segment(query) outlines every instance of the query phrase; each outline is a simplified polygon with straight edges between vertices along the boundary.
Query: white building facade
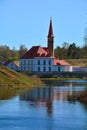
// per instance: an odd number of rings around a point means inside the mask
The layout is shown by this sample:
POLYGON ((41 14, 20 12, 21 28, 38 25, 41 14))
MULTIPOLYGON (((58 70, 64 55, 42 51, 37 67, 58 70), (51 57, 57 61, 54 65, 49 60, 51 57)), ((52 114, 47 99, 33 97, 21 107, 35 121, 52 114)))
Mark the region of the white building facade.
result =
POLYGON ((54 71, 54 59, 52 58, 34 58, 32 59, 21 59, 20 61, 20 65, 21 71, 25 71, 36 72, 50 72, 54 71))
POLYGON ((20 71, 25 72, 71 72, 72 70, 72 66, 70 65, 54 65, 54 58, 34 58, 32 59, 21 59, 20 62, 20 71))
POLYGON ((19 64, 18 66, 14 61, 6 61, 3 65, 9 68, 10 69, 17 71, 21 71, 20 70, 19 64))

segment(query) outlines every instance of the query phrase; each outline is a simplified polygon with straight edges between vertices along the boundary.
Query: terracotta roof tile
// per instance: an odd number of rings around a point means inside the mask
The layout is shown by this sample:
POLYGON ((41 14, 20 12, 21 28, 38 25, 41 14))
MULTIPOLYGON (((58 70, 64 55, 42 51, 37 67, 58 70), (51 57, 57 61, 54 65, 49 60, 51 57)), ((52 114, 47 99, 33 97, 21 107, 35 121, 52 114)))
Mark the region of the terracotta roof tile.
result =
POLYGON ((48 51, 49 53, 48 49, 44 48, 40 46, 34 46, 24 54, 21 58, 21 59, 25 59, 39 57, 49 57, 49 55, 48 51))
POLYGON ((71 65, 67 62, 63 60, 60 60, 55 58, 54 61, 54 65, 60 65, 65 66, 69 66, 71 65))

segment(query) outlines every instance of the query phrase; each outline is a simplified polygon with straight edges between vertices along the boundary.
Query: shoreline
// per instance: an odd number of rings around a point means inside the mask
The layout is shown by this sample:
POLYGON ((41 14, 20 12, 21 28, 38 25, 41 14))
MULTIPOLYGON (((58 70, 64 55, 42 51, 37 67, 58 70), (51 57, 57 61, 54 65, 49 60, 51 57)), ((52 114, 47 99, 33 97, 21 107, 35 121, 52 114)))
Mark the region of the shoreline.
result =
POLYGON ((60 78, 39 78, 43 81, 48 80, 55 80, 53 81, 58 80, 87 80, 87 78, 62 78, 58 77, 60 78))

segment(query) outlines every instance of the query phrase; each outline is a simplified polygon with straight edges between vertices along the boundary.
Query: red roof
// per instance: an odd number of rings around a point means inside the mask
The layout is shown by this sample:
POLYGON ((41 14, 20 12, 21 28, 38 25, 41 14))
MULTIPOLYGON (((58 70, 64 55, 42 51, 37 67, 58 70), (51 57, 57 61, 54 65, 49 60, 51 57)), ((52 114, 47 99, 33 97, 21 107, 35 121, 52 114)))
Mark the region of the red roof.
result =
POLYGON ((55 58, 54 61, 54 65, 58 65, 62 66, 60 65, 65 66, 69 66, 71 65, 67 62, 63 60, 60 60, 55 58))
POLYGON ((50 24, 49 28, 48 37, 54 37, 52 24, 52 20, 50 20, 50 24))
POLYGON ((48 48, 46 48, 39 46, 34 46, 24 54, 21 58, 21 59, 25 59, 39 57, 50 57, 49 54, 48 48))
POLYGON ((11 62, 13 61, 7 61, 2 65, 6 66, 11 62))
POLYGON ((43 47, 44 50, 48 53, 49 53, 49 49, 47 47, 43 47))

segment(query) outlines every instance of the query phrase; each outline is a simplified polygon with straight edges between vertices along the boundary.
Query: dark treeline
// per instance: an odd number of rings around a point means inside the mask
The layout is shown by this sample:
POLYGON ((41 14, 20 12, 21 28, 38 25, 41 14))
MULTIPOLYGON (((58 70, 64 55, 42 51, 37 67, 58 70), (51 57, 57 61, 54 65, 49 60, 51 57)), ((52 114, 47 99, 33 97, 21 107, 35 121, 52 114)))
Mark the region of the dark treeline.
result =
MULTIPOLYGON (((55 57, 62 59, 76 59, 85 58, 83 59, 87 58, 87 46, 86 44, 82 47, 75 46, 77 45, 74 43, 70 44, 66 42, 64 42, 62 46, 63 47, 57 46, 54 50, 55 57)), ((20 45, 20 46, 19 50, 16 50, 13 46, 13 49, 11 49, 7 46, 5 45, 1 45, 0 48, 0 60, 6 59, 7 60, 19 60, 19 59, 28 49, 28 48, 24 46, 26 45, 20 45)))
POLYGON ((70 44, 66 42, 63 43, 62 47, 58 46, 55 48, 54 53, 57 58, 64 59, 87 59, 87 27, 86 27, 83 40, 84 40, 84 45, 81 47, 77 46, 76 43, 72 43, 70 44))
POLYGON ((14 46, 13 49, 11 49, 7 46, 5 45, 1 45, 0 48, 0 60, 6 59, 7 60, 19 60, 19 58, 27 51, 27 47, 26 49, 25 45, 20 45, 20 46, 19 50, 16 50, 14 46))
POLYGON ((54 51, 55 56, 61 59, 76 59, 85 58, 83 59, 87 58, 87 45, 86 44, 82 47, 75 46, 77 45, 74 43, 71 44, 64 42, 62 46, 63 47, 57 46, 54 51))

